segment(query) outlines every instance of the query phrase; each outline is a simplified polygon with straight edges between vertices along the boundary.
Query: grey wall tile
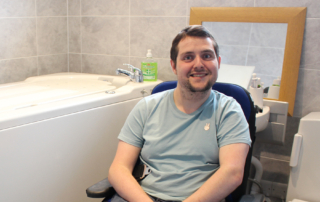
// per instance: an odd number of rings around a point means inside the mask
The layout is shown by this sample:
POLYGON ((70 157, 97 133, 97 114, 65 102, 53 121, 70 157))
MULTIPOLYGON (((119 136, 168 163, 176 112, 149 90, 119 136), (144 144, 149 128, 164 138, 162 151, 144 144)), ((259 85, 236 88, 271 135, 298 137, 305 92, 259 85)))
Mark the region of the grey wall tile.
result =
POLYGON ((71 16, 69 15, 73 16, 77 16, 81 15, 81 10, 80 12, 81 5, 80 7, 81 3, 80 5, 81 0, 68 0, 68 15, 71 16))
POLYGON ((307 65, 317 64, 319 65, 313 66, 313 67, 319 70, 320 70, 320 59, 319 55, 320 51, 320 31, 319 33, 320 27, 320 19, 307 19, 306 21, 306 25, 304 35, 304 39, 302 49, 301 60, 301 64, 303 68, 309 68, 311 67, 307 65))
POLYGON ((310 18, 319 18, 320 16, 319 9, 320 11, 320 1, 316 0, 255 0, 255 6, 258 7, 308 7, 307 10, 307 17, 310 18))
POLYGON ((130 37, 131 41, 130 48, 130 56, 146 57, 147 49, 152 49, 153 57, 156 58, 170 58, 170 50, 172 41, 177 34, 185 27, 186 22, 186 18, 184 17, 131 17, 130 28, 130 37))
POLYGON ((63 72, 68 72, 68 55, 66 54, 58 54, 60 55, 55 55, 39 56, 38 59, 39 71, 39 75, 43 75, 48 74, 63 72))
POLYGON ((122 64, 125 63, 129 63, 129 57, 121 56, 116 56, 98 55, 94 55, 82 54, 82 72, 85 73, 101 74, 112 75, 116 75, 116 69, 119 68, 125 69, 126 67, 122 64))
POLYGON ((33 76, 37 76, 37 57, 32 57, 28 58, 15 59, 7 60, 0 60, 0 83, 6 83, 13 82, 22 81, 29 77, 33 76))
POLYGON ((0 26, 1 30, 0 35, 0 59, 33 56, 37 54, 36 43, 36 18, 4 18, 0 20, 0 26))
POLYGON ((320 111, 320 87, 319 89, 320 83, 320 72, 319 70, 305 69, 300 69, 299 74, 299 76, 297 86, 296 96, 294 110, 294 116, 297 117, 302 117, 306 115, 311 112, 318 111, 320 111))
POLYGON ((84 15, 129 15, 129 0, 105 1, 107 0, 82 0, 81 3, 81 10, 82 10, 81 14, 84 15))
POLYGON ((287 23, 252 23, 252 30, 250 40, 250 46, 270 47, 279 48, 285 48, 286 37, 287 31, 287 23))
MULTIPOLYGON (((155 61, 157 62, 158 68, 158 79, 165 81, 177 80, 177 78, 175 74, 173 72, 170 63, 170 59, 156 58, 155 61)), ((130 57, 130 64, 131 64, 141 69, 141 62, 146 58, 138 57, 130 57)))
POLYGON ((208 27, 207 28, 217 41, 219 45, 240 45, 244 46, 245 45, 249 45, 250 33, 252 23, 243 23, 223 22, 207 22, 203 25, 208 27))
POLYGON ((81 53, 81 17, 70 17, 68 18, 69 28, 69 52, 76 53, 81 53))
POLYGON ((276 48, 265 48, 253 47, 249 47, 249 50, 247 64, 249 66, 254 66, 256 67, 254 71, 256 73, 257 73, 274 76, 281 76, 283 63, 284 51, 284 50, 276 48))
POLYGON ((235 46, 219 45, 219 54, 221 58, 221 63, 225 64, 236 65, 246 65, 246 58, 248 50, 248 47, 244 46, 235 46))
POLYGON ((261 157, 263 158, 260 158, 260 162, 261 162, 263 167, 263 171, 262 180, 265 180, 273 182, 277 182, 286 184, 288 183, 290 170, 289 162, 282 161, 278 161, 273 159, 265 158, 261 157))
POLYGON ((37 15, 40 16, 66 16, 67 14, 67 0, 37 0, 36 3, 37 11, 37 15))
POLYGON ((38 48, 39 55, 55 54, 62 53, 67 53, 67 17, 42 17, 37 19, 37 25, 38 48))
POLYGON ((35 0, 0 0, 0 17, 20 17, 31 16, 35 16, 35 0))
POLYGON ((80 73, 82 72, 81 69, 81 56, 82 58, 81 54, 74 54, 70 53, 69 56, 69 72, 76 72, 80 73))
POLYGON ((254 5, 254 0, 189 0, 188 3, 188 8, 189 6, 188 12, 188 16, 190 12, 190 7, 253 7, 254 5))
POLYGON ((187 12, 186 10, 187 8, 187 0, 174 0, 176 1, 168 0, 160 0, 162 1, 156 0, 131 0, 130 5, 130 14, 134 16, 182 16, 186 16, 187 12))
POLYGON ((129 17, 82 17, 82 52, 85 53, 105 54, 114 55, 129 55, 129 17))

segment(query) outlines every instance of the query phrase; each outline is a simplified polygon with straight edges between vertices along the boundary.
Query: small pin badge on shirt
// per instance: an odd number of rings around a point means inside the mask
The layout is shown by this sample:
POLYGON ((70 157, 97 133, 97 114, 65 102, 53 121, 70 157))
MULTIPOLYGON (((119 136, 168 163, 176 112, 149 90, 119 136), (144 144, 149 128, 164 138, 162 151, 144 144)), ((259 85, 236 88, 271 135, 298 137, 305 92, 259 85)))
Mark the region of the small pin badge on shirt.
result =
POLYGON ((210 123, 206 123, 205 128, 204 126, 204 130, 206 130, 206 131, 210 129, 210 123))

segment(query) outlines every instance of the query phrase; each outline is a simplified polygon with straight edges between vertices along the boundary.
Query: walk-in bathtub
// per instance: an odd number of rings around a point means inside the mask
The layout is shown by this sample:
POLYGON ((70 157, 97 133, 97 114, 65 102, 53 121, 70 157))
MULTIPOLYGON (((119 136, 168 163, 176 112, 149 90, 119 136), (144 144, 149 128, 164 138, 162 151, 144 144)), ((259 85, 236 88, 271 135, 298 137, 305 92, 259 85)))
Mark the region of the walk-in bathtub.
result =
POLYGON ((151 89, 161 81, 155 82, 133 83, 128 77, 69 73, 63 73, 44 76, 32 77, 22 82, 13 83, 0 85, 0 202, 71 202, 100 201, 102 199, 90 199, 86 197, 85 189, 100 180, 106 177, 117 147, 117 136, 127 116, 135 104, 145 96, 150 95, 151 89))

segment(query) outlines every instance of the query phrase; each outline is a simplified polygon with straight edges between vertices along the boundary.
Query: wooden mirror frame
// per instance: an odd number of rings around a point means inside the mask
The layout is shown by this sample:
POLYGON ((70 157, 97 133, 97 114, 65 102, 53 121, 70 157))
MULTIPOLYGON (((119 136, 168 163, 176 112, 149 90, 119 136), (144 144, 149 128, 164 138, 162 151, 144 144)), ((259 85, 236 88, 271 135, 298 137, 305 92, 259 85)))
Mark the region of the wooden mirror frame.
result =
POLYGON ((190 14, 190 25, 200 25, 204 22, 243 22, 266 23, 287 23, 287 32, 282 71, 279 97, 279 101, 289 102, 288 112, 289 116, 293 116, 298 77, 299 73, 301 51, 302 47, 306 15, 306 7, 191 7, 190 14))

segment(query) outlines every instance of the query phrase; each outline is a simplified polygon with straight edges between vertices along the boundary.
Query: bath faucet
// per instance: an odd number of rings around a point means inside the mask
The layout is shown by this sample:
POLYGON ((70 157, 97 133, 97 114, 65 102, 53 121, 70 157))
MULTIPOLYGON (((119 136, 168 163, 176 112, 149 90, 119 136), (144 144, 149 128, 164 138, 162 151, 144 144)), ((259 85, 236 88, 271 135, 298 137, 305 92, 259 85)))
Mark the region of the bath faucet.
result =
POLYGON ((130 71, 118 68, 116 71, 116 73, 117 75, 122 74, 124 74, 130 77, 131 80, 135 82, 143 82, 143 78, 142 71, 138 68, 137 68, 132 65, 128 64, 124 64, 122 65, 126 65, 132 70, 130 71))

